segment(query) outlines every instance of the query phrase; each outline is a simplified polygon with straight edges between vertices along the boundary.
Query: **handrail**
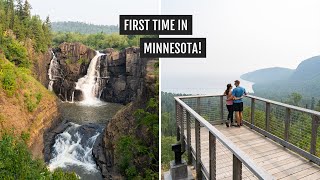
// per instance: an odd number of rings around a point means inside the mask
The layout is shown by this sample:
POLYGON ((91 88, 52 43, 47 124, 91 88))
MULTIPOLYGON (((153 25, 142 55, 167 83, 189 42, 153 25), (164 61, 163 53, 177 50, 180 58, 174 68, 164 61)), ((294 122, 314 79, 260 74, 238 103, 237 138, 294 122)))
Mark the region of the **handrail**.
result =
MULTIPOLYGON (((271 100, 264 98, 259 97, 251 95, 245 95, 245 97, 246 97, 258 100, 280 106, 285 107, 302 112, 303 112, 314 115, 319 116, 320 116, 320 112, 318 111, 307 109, 296 106, 283 103, 271 100)), ((226 96, 224 95, 215 95, 210 94, 206 95, 201 95, 183 96, 177 96, 177 98, 182 99, 191 98, 208 97, 217 97, 226 96)))
POLYGON ((275 101, 263 98, 251 95, 246 95, 246 97, 258 100, 272 104, 288 108, 294 110, 310 114, 318 116, 320 116, 320 112, 318 111, 302 108, 300 107, 287 104, 275 101))
MULTIPOLYGON (((187 98, 184 96, 182 97, 175 97, 176 102, 178 103, 188 112, 200 123, 216 138, 228 149, 232 152, 235 157, 244 164, 245 164, 248 169, 255 175, 260 179, 274 179, 272 176, 267 173, 261 168, 254 163, 250 158, 231 141, 226 137, 219 131, 201 116, 196 112, 180 99, 181 98, 187 98)), ((200 97, 211 97, 212 95, 208 95, 204 96, 200 96, 189 96, 189 98, 200 97)), ((222 96, 220 95, 214 95, 215 97, 222 96)))

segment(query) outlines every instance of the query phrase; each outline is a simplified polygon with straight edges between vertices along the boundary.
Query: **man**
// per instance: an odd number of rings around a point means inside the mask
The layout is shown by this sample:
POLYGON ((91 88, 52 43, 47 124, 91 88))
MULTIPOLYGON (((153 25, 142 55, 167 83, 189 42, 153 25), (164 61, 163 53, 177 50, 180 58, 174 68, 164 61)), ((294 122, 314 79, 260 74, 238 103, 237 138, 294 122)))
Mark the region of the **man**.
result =
POLYGON ((234 84, 237 87, 232 90, 233 100, 233 108, 236 116, 237 126, 238 127, 242 126, 243 114, 242 115, 243 109, 243 99, 242 101, 243 95, 247 95, 246 90, 242 87, 238 86, 240 85, 240 81, 238 80, 236 80, 234 84))

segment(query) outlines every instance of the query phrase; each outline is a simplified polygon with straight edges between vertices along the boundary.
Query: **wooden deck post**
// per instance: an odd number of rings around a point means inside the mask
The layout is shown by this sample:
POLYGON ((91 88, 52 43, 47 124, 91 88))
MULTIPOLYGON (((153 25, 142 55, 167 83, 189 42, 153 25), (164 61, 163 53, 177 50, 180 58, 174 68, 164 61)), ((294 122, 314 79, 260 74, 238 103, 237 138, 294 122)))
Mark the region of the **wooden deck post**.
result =
POLYGON ((210 131, 209 133, 209 159, 210 157, 209 166, 209 174, 210 178, 208 179, 212 180, 215 180, 216 178, 216 138, 210 131))
POLYGON ((233 180, 242 180, 242 163, 233 153, 233 180))
POLYGON ((180 106, 177 102, 175 102, 176 112, 176 131, 177 141, 180 141, 180 135, 179 120, 179 114, 180 110, 179 112, 180 106))
POLYGON ((284 139, 285 141, 289 141, 289 130, 291 118, 291 110, 290 108, 286 108, 285 119, 285 126, 284 139))
POLYGON ((187 150, 188 164, 191 165, 192 163, 191 145, 191 121, 190 114, 187 110, 186 112, 186 116, 187 130, 187 150))
POLYGON ((251 129, 252 129, 254 125, 255 111, 255 99, 253 98, 251 98, 251 129))
POLYGON ((185 143, 184 128, 184 116, 185 118, 184 114, 185 110, 180 104, 180 110, 181 108, 180 113, 180 139, 182 151, 183 153, 185 150, 185 143))
POLYGON ((314 155, 316 154, 316 149, 317 135, 317 131, 319 126, 320 120, 319 122, 319 117, 318 117, 314 115, 312 117, 312 127, 311 142, 310 153, 314 155))
POLYGON ((200 124, 198 120, 196 118, 195 123, 195 133, 196 149, 196 167, 197 179, 202 179, 201 164, 201 153, 200 136, 200 124))
POLYGON ((265 119, 266 117, 265 126, 267 132, 270 132, 270 116, 271 118, 270 114, 271 108, 270 107, 270 103, 268 102, 266 102, 266 115, 265 119))
POLYGON ((220 96, 220 113, 221 117, 220 115, 221 120, 224 120, 224 105, 223 100, 224 96, 220 96))

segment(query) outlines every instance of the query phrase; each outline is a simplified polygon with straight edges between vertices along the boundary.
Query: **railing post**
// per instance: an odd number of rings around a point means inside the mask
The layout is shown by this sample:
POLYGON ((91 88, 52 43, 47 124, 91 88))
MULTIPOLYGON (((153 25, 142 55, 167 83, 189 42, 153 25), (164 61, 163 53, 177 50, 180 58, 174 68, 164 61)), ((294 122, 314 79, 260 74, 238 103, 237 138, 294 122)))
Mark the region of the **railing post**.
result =
POLYGON ((191 121, 190 114, 187 110, 186 115, 187 131, 187 148, 188 164, 190 165, 192 164, 192 160, 191 147, 191 121))
POLYGON ((177 141, 180 141, 180 135, 179 120, 179 115, 180 109, 179 111, 180 107, 180 106, 177 101, 175 102, 176 106, 176 131, 177 141))
POLYGON ((185 110, 180 104, 180 110, 181 108, 180 113, 180 140, 182 147, 182 149, 181 149, 183 153, 185 150, 185 143, 184 128, 184 114, 185 110))
POLYGON ((253 98, 251 98, 251 130, 253 128, 254 124, 255 110, 255 99, 253 98))
POLYGON ((202 179, 201 165, 200 161, 201 163, 201 153, 200 136, 200 124, 198 120, 196 118, 195 123, 195 133, 196 149, 196 167, 197 179, 202 179))
POLYGON ((225 96, 220 96, 220 108, 221 120, 224 120, 224 110, 223 105, 224 107, 223 98, 225 96))
POLYGON ((242 163, 233 153, 233 180, 242 180, 242 163))
POLYGON ((200 105, 200 97, 197 98, 196 112, 200 115, 201 115, 201 111, 200 113, 201 110, 200 105))
POLYGON ((289 130, 291 118, 291 110, 290 108, 286 108, 285 121, 285 126, 284 139, 285 141, 289 141, 289 130))
POLYGON ((316 154, 316 148, 317 134, 317 130, 319 126, 320 122, 319 117, 314 115, 312 117, 312 127, 311 142, 310 153, 314 155, 316 154))
POLYGON ((265 127, 267 132, 270 132, 270 112, 271 108, 270 107, 270 103, 268 102, 266 102, 266 116, 265 127))
POLYGON ((209 174, 210 178, 208 179, 213 180, 217 179, 216 178, 216 138, 209 130, 209 159, 210 157, 209 166, 209 174))

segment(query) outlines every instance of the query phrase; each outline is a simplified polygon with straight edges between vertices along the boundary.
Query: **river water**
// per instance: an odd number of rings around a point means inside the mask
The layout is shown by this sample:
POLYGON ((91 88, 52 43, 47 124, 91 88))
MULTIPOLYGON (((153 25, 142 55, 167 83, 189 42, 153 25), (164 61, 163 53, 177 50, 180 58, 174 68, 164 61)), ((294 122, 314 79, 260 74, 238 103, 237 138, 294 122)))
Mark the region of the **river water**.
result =
POLYGON ((55 137, 55 143, 52 148, 53 150, 53 157, 49 163, 49 169, 53 170, 57 168, 62 168, 63 170, 75 172, 82 179, 87 180, 98 179, 96 180, 102 179, 101 173, 98 169, 92 155, 92 148, 96 139, 102 132, 108 122, 117 111, 121 109, 123 105, 112 103, 108 103, 100 102, 99 105, 93 106, 86 106, 81 103, 62 103, 60 108, 61 115, 63 119, 72 122, 72 126, 66 129, 63 133, 59 134, 55 137))
MULTIPOLYGON (((60 105, 59 109, 62 119, 71 123, 66 130, 55 137, 55 142, 52 148, 52 158, 49 162, 49 169, 53 170, 57 168, 62 168, 63 170, 75 172, 81 179, 94 180, 102 179, 101 173, 98 169, 92 155, 92 149, 96 139, 102 132, 108 122, 118 110, 120 110, 123 106, 119 104, 103 102, 98 98, 99 92, 97 92, 99 84, 96 80, 100 78, 98 62, 99 57, 103 55, 96 50, 96 55, 90 62, 86 75, 80 78, 75 83, 75 89, 82 91, 83 97, 83 101, 77 102, 64 102, 60 105)), ((50 80, 48 88, 52 92, 55 77, 59 77, 59 64, 53 52, 52 51, 53 56, 48 71, 48 75, 50 80)), ((73 101, 74 97, 72 97, 72 101, 73 101)))

